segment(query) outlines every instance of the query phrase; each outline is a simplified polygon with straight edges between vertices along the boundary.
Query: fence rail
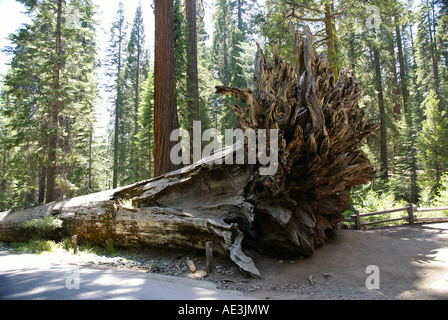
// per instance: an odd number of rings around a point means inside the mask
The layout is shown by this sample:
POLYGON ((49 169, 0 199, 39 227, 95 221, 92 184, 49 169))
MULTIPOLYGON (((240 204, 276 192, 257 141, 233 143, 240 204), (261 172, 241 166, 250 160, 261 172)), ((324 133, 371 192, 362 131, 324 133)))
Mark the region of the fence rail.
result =
POLYGON ((359 211, 356 210, 354 215, 352 215, 348 218, 344 219, 343 222, 354 223, 353 229, 361 230, 363 226, 368 226, 375 225, 381 223, 397 221, 403 220, 407 220, 409 224, 412 224, 426 222, 432 222, 439 221, 448 222, 448 217, 424 218, 416 218, 415 213, 431 212, 442 211, 448 211, 448 207, 430 208, 419 208, 413 204, 409 204, 405 207, 373 212, 360 214, 359 211), (408 215, 401 217, 362 223, 360 219, 367 217, 386 214, 390 213, 406 211, 408 215))

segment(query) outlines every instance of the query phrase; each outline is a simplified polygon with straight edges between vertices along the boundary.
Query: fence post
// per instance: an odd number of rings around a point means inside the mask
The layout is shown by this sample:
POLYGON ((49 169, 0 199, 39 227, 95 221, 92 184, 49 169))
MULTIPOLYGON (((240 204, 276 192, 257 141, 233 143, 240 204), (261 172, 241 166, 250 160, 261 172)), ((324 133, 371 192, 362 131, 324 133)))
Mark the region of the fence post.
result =
POLYGON ((77 239, 77 235, 73 235, 75 236, 72 236, 71 241, 73 245, 74 250, 74 254, 77 255, 78 251, 77 239))
POLYGON ((359 212, 358 210, 355 210, 356 222, 356 230, 361 230, 362 228, 360 219, 359 212))
POLYGON ((410 204, 407 204, 408 210, 407 208, 409 219, 409 224, 413 225, 414 223, 414 205, 412 203, 408 203, 410 204))
POLYGON ((214 269, 213 262, 213 242, 209 241, 207 242, 206 243, 206 271, 207 275, 209 275, 213 273, 213 267, 214 269))

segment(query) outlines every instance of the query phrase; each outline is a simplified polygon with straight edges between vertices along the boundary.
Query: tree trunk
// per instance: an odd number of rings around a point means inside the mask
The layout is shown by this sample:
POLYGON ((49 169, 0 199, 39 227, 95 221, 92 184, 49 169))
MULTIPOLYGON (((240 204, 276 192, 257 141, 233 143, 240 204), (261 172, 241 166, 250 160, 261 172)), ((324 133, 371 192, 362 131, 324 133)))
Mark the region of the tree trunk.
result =
POLYGON ((57 145, 59 121, 59 115, 63 103, 60 99, 60 94, 59 92, 61 87, 60 82, 61 63, 62 43, 62 4, 63 0, 57 0, 57 19, 55 36, 56 40, 54 60, 55 60, 53 70, 53 84, 54 96, 51 102, 50 108, 49 123, 48 127, 50 128, 48 143, 48 159, 46 191, 46 202, 49 203, 57 200, 56 185, 57 163, 57 145))
POLYGON ((131 156, 130 158, 133 162, 134 169, 132 173, 133 178, 137 178, 132 182, 138 181, 140 177, 140 162, 138 158, 139 153, 139 149, 138 144, 134 143, 137 141, 139 132, 139 123, 138 119, 140 104, 140 76, 141 72, 140 68, 141 56, 141 49, 142 51, 140 40, 140 30, 139 28, 137 39, 137 58, 136 77, 135 90, 134 95, 135 93, 134 117, 134 127, 133 144, 131 150, 131 156))
MULTIPOLYGON (((428 12, 428 23, 429 27, 430 45, 433 67, 432 65, 434 79, 435 91, 438 99, 441 100, 440 93, 440 84, 438 66, 438 59, 439 61, 438 54, 437 42, 436 31, 436 25, 435 20, 436 22, 434 3, 436 1, 431 1, 431 10, 432 16, 431 18, 429 10, 428 12)), ((439 111, 443 111, 442 107, 439 103, 439 111)))
POLYGON ((119 132, 121 117, 122 106, 121 77, 122 67, 123 37, 123 24, 121 19, 119 25, 119 33, 117 65, 116 93, 115 104, 114 134, 113 168, 113 188, 117 188, 118 184, 118 175, 119 165, 118 161, 119 155, 119 132))
POLYGON ((395 27, 397 40, 398 56, 399 63, 400 69, 400 74, 401 88, 403 103, 403 107, 404 113, 408 113, 409 111, 409 93, 407 85, 406 67, 405 66, 403 49, 400 24, 399 26, 398 21, 398 20, 395 16, 395 27))
POLYGON ((317 248, 335 237, 348 202, 350 188, 373 180, 376 171, 360 148, 364 140, 376 130, 378 124, 370 124, 364 118, 364 113, 357 105, 361 95, 359 84, 349 69, 342 71, 337 83, 326 57, 318 57, 312 48, 312 34, 307 28, 306 36, 295 33, 297 70, 279 58, 277 45, 273 47, 274 59, 272 64, 267 62, 262 51, 258 48, 254 78, 258 84, 258 92, 254 94, 248 89, 217 87, 217 93, 235 96, 248 107, 233 106, 242 130, 257 129, 269 130, 268 139, 262 130, 257 132, 259 162, 249 162, 254 145, 241 143, 222 149, 192 165, 130 186, 41 207, 0 214, 0 241, 10 241, 27 235, 23 228, 23 221, 50 215, 57 216, 64 222, 59 236, 77 234, 80 240, 103 243, 111 238, 117 246, 154 246, 205 249, 206 242, 213 241, 216 252, 228 255, 240 268, 253 276, 261 276, 254 262, 243 249, 256 249, 269 254, 287 257, 311 256, 317 248), (278 170, 266 172, 268 162, 264 162, 260 156, 270 153, 270 164, 278 170), (227 164, 241 151, 246 151, 240 164, 227 164))
POLYGON ((394 119, 399 121, 399 117, 401 113, 400 106, 398 99, 399 90, 398 89, 398 78, 396 66, 396 60, 394 38, 393 32, 392 30, 389 34, 390 38, 389 43, 389 53, 391 57, 392 60, 390 66, 390 71, 392 75, 392 83, 391 90, 393 107, 393 111, 394 119))
POLYGON ((243 31, 243 26, 242 11, 241 0, 237 0, 237 18, 238 16, 237 26, 239 30, 243 31))
POLYGON ((38 204, 43 204, 45 201, 45 192, 46 176, 46 172, 47 170, 45 166, 42 166, 41 171, 41 173, 39 179, 39 183, 38 200, 38 204))
POLYGON ((187 56, 188 54, 187 63, 187 69, 188 81, 187 90, 190 99, 188 103, 188 108, 191 114, 190 116, 192 121, 191 122, 199 120, 199 104, 198 81, 198 72, 197 53, 196 8, 196 0, 186 0, 186 14, 188 35, 187 37, 188 45, 187 56))
POLYGON ((332 1, 331 4, 325 4, 325 25, 327 40, 327 48, 329 56, 334 60, 332 67, 335 78, 337 81, 339 70, 338 66, 336 62, 337 58, 336 41, 336 34, 335 25, 332 17, 334 5, 332 1))
POLYGON ((93 128, 90 128, 89 133, 89 158, 88 163, 89 167, 88 172, 88 186, 89 192, 92 192, 92 179, 93 161, 92 156, 93 138, 93 128))
MULTIPOLYGON (((396 32, 398 53, 398 57, 400 68, 401 92, 402 92, 403 106, 405 120, 410 129, 413 126, 412 111, 409 104, 409 93, 407 83, 406 68, 404 58, 403 46, 402 44, 401 29, 397 17, 394 17, 395 28, 396 32)), ((417 185, 416 176, 417 178, 416 166, 415 149, 414 145, 410 145, 412 150, 409 150, 412 155, 411 161, 412 161, 410 178, 411 182, 410 191, 410 203, 415 203, 417 200, 417 185)), ((411 141, 415 140, 411 137, 410 137, 411 141)))
POLYGON ((386 115, 385 111, 383 90, 381 74, 380 61, 380 57, 378 49, 376 47, 373 49, 374 55, 375 73, 376 87, 378 102, 380 118, 380 150, 381 172, 381 177, 386 180, 389 178, 388 169, 389 171, 388 164, 387 139, 386 120, 386 115))
MULTIPOLYGON (((199 94, 198 73, 197 50, 197 46, 196 5, 196 0, 186 0, 185 7, 186 5, 187 34, 187 77, 188 75, 187 86, 188 98, 187 107, 189 114, 189 124, 191 127, 189 131, 191 137, 193 133, 193 123, 200 120, 199 109, 199 94)), ((191 150, 193 150, 193 145, 191 142, 191 150)))
MULTIPOLYGON (((9 150, 8 146, 5 145, 3 151, 2 167, 0 179, 0 205, 2 205, 6 204, 6 200, 7 196, 6 197, 7 188, 8 176, 7 178, 8 166, 8 160, 9 150)), ((45 202, 43 200, 43 198, 41 203, 45 202)))
POLYGON ((178 128, 178 122, 175 87, 174 66, 173 0, 155 1, 155 62, 154 81, 155 85, 154 92, 154 137, 155 141, 154 152, 154 176, 156 177, 176 169, 174 165, 170 160, 170 151, 174 144, 170 140, 170 136, 173 131, 178 128))

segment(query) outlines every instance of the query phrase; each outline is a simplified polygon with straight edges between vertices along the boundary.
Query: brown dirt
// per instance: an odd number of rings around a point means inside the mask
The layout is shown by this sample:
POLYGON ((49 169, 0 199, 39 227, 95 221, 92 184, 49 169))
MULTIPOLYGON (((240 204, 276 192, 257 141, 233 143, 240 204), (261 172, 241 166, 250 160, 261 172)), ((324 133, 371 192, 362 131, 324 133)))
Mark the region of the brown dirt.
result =
POLYGON ((281 261, 270 258, 263 259, 259 257, 254 259, 264 277, 259 283, 261 289, 252 291, 251 295, 259 298, 294 299, 448 299, 448 224, 429 224, 427 225, 401 226, 376 229, 365 231, 342 230, 335 241, 317 250, 313 257, 296 261, 281 261), (366 281, 370 274, 366 274, 366 268, 371 265, 379 266, 380 273, 380 290, 367 290, 366 281), (309 278, 312 274, 314 286, 310 283, 309 278))

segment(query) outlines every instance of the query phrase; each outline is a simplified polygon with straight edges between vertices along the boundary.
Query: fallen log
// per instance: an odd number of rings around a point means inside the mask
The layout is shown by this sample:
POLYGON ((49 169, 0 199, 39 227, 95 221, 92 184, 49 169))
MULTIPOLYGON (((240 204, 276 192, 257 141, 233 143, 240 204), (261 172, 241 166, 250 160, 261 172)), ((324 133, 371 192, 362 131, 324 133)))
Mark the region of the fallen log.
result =
POLYGON ((227 164, 222 160, 234 156, 243 148, 247 151, 248 143, 230 146, 189 166, 153 179, 122 188, 37 207, 0 214, 0 241, 14 241, 30 235, 24 231, 23 222, 42 217, 55 216, 63 221, 59 236, 78 235, 79 241, 102 243, 112 239, 117 246, 130 247, 145 247, 149 246, 204 249, 207 241, 213 241, 215 252, 227 255, 243 270, 256 277, 261 276, 254 263, 242 247, 253 248, 272 254, 288 257, 312 256, 317 248, 335 237, 348 202, 350 188, 373 180, 376 170, 360 149, 364 140, 373 134, 378 124, 368 122, 358 104, 361 93, 359 84, 349 69, 341 71, 337 83, 326 56, 317 56, 312 46, 314 40, 308 28, 304 35, 293 30, 296 64, 295 68, 280 59, 277 44, 273 49, 273 63, 268 63, 259 46, 256 57, 254 78, 258 85, 258 91, 254 94, 248 89, 217 87, 217 93, 235 96, 247 106, 232 106, 243 130, 278 130, 278 138, 273 145, 269 138, 265 152, 278 152, 276 173, 263 175, 264 165, 249 163, 247 153, 243 164, 227 164))

